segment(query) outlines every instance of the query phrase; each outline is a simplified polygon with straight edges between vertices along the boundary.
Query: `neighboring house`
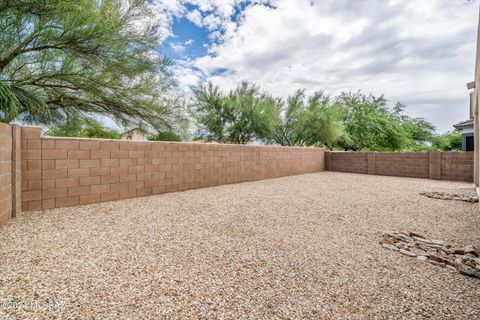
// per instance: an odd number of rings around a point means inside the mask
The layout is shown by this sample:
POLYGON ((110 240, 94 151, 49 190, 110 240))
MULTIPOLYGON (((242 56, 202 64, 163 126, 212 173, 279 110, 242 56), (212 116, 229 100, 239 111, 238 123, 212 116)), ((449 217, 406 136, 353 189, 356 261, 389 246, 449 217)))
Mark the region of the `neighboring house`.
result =
POLYGON ((473 119, 469 119, 469 120, 462 121, 454 125, 453 127, 462 134, 462 150, 465 151, 474 151, 474 123, 473 119))
POLYGON ((456 129, 456 130, 462 134, 462 151, 474 151, 474 125, 472 105, 473 105, 473 96, 474 95, 470 94, 470 119, 468 120, 462 121, 452 126, 456 129))
POLYGON ((122 139, 125 140, 145 141, 149 139, 147 138, 152 135, 154 135, 153 134, 145 130, 138 128, 134 128, 136 129, 132 129, 123 133, 122 134, 122 139))

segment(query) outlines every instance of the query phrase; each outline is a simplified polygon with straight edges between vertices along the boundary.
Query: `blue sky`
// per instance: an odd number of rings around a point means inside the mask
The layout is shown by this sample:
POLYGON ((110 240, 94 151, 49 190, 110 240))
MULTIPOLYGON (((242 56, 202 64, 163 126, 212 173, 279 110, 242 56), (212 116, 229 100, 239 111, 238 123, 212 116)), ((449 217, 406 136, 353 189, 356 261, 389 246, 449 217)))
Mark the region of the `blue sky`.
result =
POLYGON ((307 93, 324 90, 332 94, 359 90, 377 95, 383 94, 394 104, 397 100, 406 103, 409 115, 423 117, 436 125, 439 131, 453 130, 451 125, 468 117, 468 92, 465 86, 473 77, 478 2, 463 0, 361 0, 357 1, 337 0, 257 0, 253 1, 233 0, 157 0, 155 4, 163 34, 159 51, 173 60, 172 70, 181 90, 188 94, 192 86, 210 81, 227 91, 243 80, 253 81, 274 95, 285 97, 299 88, 305 88, 307 93))
POLYGON ((171 36, 161 45, 160 50, 163 54, 174 60, 181 59, 193 59, 207 54, 207 48, 203 45, 208 45, 210 42, 208 38, 208 30, 197 26, 192 22, 182 16, 181 18, 175 18, 172 27, 172 31, 173 35, 171 36))

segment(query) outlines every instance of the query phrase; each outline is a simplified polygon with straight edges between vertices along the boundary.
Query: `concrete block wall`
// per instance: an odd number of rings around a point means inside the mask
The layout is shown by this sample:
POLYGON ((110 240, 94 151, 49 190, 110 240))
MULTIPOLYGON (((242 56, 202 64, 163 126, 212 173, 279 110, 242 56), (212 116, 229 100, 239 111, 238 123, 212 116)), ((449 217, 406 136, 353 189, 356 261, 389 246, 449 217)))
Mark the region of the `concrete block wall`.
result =
POLYGON ((473 182, 473 152, 325 152, 326 164, 326 170, 344 172, 395 176, 419 178, 427 178, 441 180, 451 180, 473 182))
POLYGON ((12 157, 12 131, 11 127, 0 123, 0 224, 5 222, 12 218, 12 177, 11 173, 12 157))
POLYGON ((21 127, 21 157, 22 179, 22 211, 37 210, 41 209, 42 199, 42 171, 41 129, 37 127, 21 127))
POLYGON ((22 152, 24 178, 22 183, 23 193, 22 210, 27 211, 79 205, 112 200, 143 196, 248 181, 252 181, 324 170, 324 151, 317 148, 227 145, 194 143, 145 142, 137 141, 41 137, 39 128, 22 127, 22 152))
POLYGON ((38 127, 8 125, 0 123, 0 225, 23 211, 39 210, 157 194, 248 181, 252 181, 326 170, 346 172, 451 180, 473 181, 473 152, 431 152, 409 153, 347 152, 326 152, 317 148, 230 145, 190 143, 153 142, 43 137, 38 127))
POLYGON ((12 126, 0 123, 0 224, 2 224, 14 217, 21 211, 21 163, 20 158, 21 146, 19 138, 20 136, 20 128, 17 126, 12 126))
POLYGON ((445 180, 464 181, 473 182, 474 174, 474 152, 441 152, 441 179, 445 180))

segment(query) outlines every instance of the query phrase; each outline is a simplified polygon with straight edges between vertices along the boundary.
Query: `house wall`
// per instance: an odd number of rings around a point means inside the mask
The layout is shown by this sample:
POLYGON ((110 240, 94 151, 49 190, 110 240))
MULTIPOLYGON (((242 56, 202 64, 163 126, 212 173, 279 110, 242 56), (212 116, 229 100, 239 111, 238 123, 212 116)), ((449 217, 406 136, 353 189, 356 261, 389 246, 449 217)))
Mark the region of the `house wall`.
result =
POLYGON ((316 148, 226 145, 212 144, 86 139, 41 137, 39 128, 25 128, 22 142, 25 162, 24 169, 22 210, 26 211, 78 205, 105 201, 150 195, 247 181, 251 181, 319 171, 324 170, 324 151, 316 148))
POLYGON ((146 141, 148 136, 146 133, 138 130, 134 130, 127 133, 122 134, 122 139, 126 140, 141 141, 146 141))
POLYGON ((467 138, 474 139, 474 134, 473 130, 470 132, 462 132, 462 151, 473 151, 474 148, 470 148, 473 150, 467 150, 467 138))
POLYGON ((474 156, 473 152, 370 152, 326 152, 326 170, 344 172, 395 176, 419 178, 424 178, 473 182, 473 160, 474 156))

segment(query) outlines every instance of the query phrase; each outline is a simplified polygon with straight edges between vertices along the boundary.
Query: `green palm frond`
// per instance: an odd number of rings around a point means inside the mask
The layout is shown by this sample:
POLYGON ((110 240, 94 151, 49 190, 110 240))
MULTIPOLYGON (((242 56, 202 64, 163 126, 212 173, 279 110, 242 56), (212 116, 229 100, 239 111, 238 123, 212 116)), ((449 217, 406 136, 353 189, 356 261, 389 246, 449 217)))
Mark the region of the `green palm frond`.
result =
POLYGON ((47 107, 43 100, 34 93, 14 85, 10 85, 5 82, 0 80, 0 122, 8 123, 17 118, 22 118, 21 121, 28 123, 43 123, 48 122, 50 115, 47 107))
POLYGON ((20 103, 18 98, 12 90, 11 87, 4 82, 0 80, 0 121, 8 123, 10 118, 18 116, 20 103))

